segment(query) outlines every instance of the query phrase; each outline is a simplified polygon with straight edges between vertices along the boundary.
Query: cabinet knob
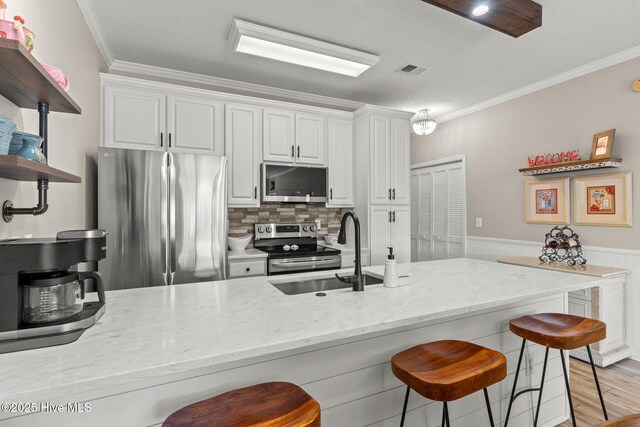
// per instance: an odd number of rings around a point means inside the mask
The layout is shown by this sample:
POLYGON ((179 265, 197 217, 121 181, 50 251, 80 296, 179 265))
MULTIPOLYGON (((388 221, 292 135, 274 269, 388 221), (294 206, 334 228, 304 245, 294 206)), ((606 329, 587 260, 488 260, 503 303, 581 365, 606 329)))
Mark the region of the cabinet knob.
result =
POLYGON ((250 272, 250 267, 247 267, 246 270, 246 272, 250 272))

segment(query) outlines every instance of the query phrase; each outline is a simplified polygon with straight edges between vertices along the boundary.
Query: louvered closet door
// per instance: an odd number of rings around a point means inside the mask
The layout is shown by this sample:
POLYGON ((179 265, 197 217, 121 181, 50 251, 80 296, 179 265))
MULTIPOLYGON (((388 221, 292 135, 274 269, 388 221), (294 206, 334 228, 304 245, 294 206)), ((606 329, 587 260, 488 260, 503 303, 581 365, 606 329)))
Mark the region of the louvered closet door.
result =
POLYGON ((464 256, 464 215, 465 201, 464 170, 461 162, 441 166, 419 169, 412 172, 411 182, 412 206, 412 260, 419 261, 453 258, 464 256))

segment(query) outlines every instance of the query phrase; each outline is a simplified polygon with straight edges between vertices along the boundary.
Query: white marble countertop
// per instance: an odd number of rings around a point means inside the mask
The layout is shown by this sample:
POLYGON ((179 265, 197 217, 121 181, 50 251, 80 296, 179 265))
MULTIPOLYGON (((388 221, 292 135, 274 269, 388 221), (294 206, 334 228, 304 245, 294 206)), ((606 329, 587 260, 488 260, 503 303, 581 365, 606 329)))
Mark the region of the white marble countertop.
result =
POLYGON ((244 250, 236 251, 228 250, 228 260, 246 259, 265 258, 269 255, 264 252, 254 248, 249 248, 244 250))
MULTIPOLYGON (((600 285, 607 280, 584 276, 468 259, 457 259, 399 265, 399 274, 410 274, 412 284, 391 289, 378 285, 367 286, 364 292, 353 292, 349 289, 328 291, 326 297, 320 299, 312 293, 286 296, 267 282, 275 277, 252 277, 225 281, 107 292, 107 312, 97 325, 86 331, 77 342, 61 346, 0 355, 0 401, 37 402, 72 394, 95 391, 112 386, 122 386, 135 382, 275 353, 391 329, 600 285)), ((363 269, 377 275, 382 275, 383 266, 363 269)), ((287 278, 317 276, 325 274, 308 273, 287 278)))

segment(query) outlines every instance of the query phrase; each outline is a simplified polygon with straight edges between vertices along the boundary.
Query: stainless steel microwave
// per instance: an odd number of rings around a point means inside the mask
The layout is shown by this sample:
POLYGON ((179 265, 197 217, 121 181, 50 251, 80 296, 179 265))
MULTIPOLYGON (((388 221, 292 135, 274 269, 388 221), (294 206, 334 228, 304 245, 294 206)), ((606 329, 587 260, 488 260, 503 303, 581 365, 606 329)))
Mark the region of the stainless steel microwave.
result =
POLYGON ((280 165, 264 163, 261 166, 261 175, 262 201, 267 202, 302 203, 327 203, 327 168, 321 167, 313 167, 290 165, 280 165))

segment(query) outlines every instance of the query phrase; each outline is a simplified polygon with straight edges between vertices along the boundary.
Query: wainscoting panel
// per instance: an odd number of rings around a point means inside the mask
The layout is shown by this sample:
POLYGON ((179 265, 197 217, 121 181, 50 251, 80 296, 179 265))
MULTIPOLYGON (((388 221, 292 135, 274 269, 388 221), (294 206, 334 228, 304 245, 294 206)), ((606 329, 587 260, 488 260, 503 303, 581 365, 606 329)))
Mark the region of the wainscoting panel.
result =
MULTIPOLYGON (((583 247, 585 257, 589 264, 620 268, 630 271, 626 284, 626 314, 627 328, 626 333, 627 343, 632 349, 632 358, 640 361, 640 251, 634 250, 594 247, 583 247)), ((540 256, 542 248, 542 242, 536 242, 502 239, 467 236, 467 257, 494 261, 509 256, 540 256)))

